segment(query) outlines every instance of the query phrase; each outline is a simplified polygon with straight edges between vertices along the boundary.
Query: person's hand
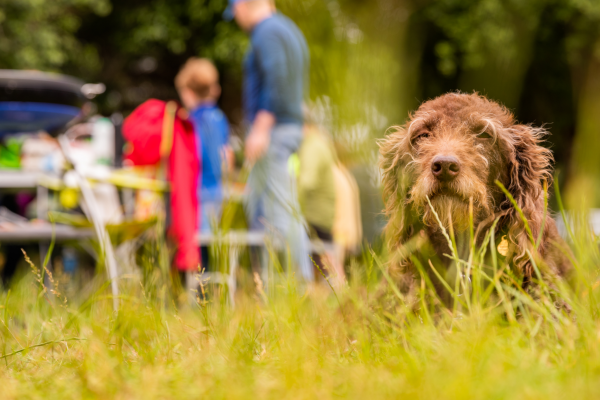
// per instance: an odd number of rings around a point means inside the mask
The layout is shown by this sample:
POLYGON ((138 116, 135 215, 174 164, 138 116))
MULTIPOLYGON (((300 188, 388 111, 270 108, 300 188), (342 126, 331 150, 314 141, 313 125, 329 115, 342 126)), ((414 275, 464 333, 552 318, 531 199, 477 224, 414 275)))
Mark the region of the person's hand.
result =
POLYGON ((266 130, 253 129, 246 139, 245 152, 246 159, 253 164, 265 154, 268 148, 270 141, 270 132, 266 130))
POLYGON ((257 114, 253 123, 252 128, 246 140, 245 153, 246 159, 249 163, 253 164, 265 154, 269 147, 270 141, 271 130, 275 124, 275 116, 271 113, 262 109, 257 114))
POLYGON ((235 164, 235 155, 233 150, 230 145, 226 144, 228 145, 223 146, 222 151, 222 155, 226 170, 230 173, 234 170, 235 164))

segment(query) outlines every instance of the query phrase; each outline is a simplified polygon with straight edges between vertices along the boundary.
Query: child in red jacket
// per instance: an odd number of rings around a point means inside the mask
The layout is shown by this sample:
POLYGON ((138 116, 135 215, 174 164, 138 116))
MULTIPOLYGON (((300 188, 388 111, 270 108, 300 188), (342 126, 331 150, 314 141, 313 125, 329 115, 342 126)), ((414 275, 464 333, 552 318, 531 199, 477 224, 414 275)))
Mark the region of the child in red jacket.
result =
POLYGON ((139 166, 146 165, 155 165, 161 168, 167 168, 166 177, 171 186, 170 199, 171 225, 168 232, 177 244, 175 265, 179 271, 198 271, 199 261, 199 253, 195 237, 198 219, 197 186, 200 165, 193 127, 187 119, 185 111, 174 103, 167 103, 154 99, 150 99, 138 107, 125 119, 123 127, 123 136, 130 144, 124 158, 131 164, 139 166))

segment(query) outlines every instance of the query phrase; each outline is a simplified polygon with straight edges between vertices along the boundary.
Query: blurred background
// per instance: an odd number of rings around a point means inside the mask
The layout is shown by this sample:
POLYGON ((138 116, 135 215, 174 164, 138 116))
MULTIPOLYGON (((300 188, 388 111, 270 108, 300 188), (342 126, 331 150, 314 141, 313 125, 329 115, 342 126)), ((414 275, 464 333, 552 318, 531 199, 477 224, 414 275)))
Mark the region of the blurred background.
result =
MULTIPOLYGON (((509 107, 520 122, 546 126, 551 133, 545 144, 554 152, 559 183, 566 192, 567 207, 597 207, 600 202, 600 158, 595 153, 600 147, 600 1, 590 0, 276 0, 278 9, 298 24, 308 41, 311 59, 310 98, 322 112, 321 122, 333 136, 338 157, 358 181, 364 237, 369 244, 377 240, 383 225, 378 179, 376 138, 382 137, 389 126, 403 124, 410 112, 424 101, 450 91, 478 92, 509 107)), ((224 21, 222 15, 228 0, 0 0, 0 69, 36 70, 70 75, 85 82, 105 84, 105 90, 93 99, 91 114, 111 117, 116 126, 136 107, 150 98, 167 100, 178 99, 174 84, 175 75, 189 57, 205 57, 213 60, 221 74, 222 95, 218 103, 231 121, 235 135, 243 137, 241 97, 242 63, 249 39, 233 22, 224 21)), ((117 131, 117 148, 121 142, 117 131)))
MULTIPOLYGON (((505 104, 522 122, 547 125, 551 132, 548 143, 554 152, 562 183, 575 174, 594 178, 600 169, 600 159, 593 154, 598 147, 597 130, 600 125, 600 2, 588 0, 372 0, 277 0, 277 7, 296 22, 307 37, 311 56, 311 98, 324 100, 330 111, 330 131, 344 146, 342 157, 347 162, 374 160, 376 151, 373 137, 381 137, 388 126, 402 123, 420 102, 449 91, 477 91, 505 104)), ((172 79, 189 56, 211 57, 220 69, 223 92, 220 105, 234 125, 241 123, 241 64, 248 39, 235 24, 221 19, 227 0, 2 0, 0 10, 0 68, 33 69, 65 73, 89 82, 103 82, 108 90, 95 99, 100 114, 127 113, 148 98, 177 99, 172 79)))
MULTIPOLYGON (((548 139, 563 179, 576 173, 595 174, 600 170, 600 159, 589 154, 597 148, 596 130, 600 125, 600 1, 584 0, 278 0, 276 6, 300 26, 309 41, 311 57, 311 99, 324 98, 331 110, 331 131, 345 146, 347 161, 375 157, 374 137, 381 137, 388 126, 403 123, 409 113, 422 101, 452 90, 477 91, 505 104, 522 122, 547 125, 552 134, 548 139)), ((235 24, 221 19, 227 0, 2 0, 0 10, 0 68, 33 69, 65 73, 89 82, 103 82, 108 90, 96 98, 97 110, 106 117, 118 111, 125 115, 148 98, 177 99, 172 79, 189 56, 201 56, 213 59, 222 74, 223 94, 220 105, 234 124, 241 122, 241 63, 248 40, 235 24)))

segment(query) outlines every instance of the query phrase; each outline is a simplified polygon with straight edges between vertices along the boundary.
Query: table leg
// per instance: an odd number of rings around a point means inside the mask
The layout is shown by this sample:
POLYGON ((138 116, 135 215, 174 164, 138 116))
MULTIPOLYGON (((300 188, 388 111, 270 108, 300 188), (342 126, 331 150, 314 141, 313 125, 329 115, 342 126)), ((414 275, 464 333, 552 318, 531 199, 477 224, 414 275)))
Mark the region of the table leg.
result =
POLYGON ((48 216, 49 201, 48 198, 49 197, 48 188, 44 187, 45 186, 38 185, 36 191, 36 206, 37 218, 41 220, 47 220, 48 216))
MULTIPOLYGON (((48 262, 46 266, 47 270, 53 272, 52 268, 51 257, 51 253, 49 255, 50 243, 46 241, 39 241, 40 264, 40 268, 44 268, 44 263, 47 256, 48 258, 48 262)), ((44 272, 44 285, 48 288, 52 287, 51 286, 48 273, 44 272)))
POLYGON ((135 213, 135 194, 134 190, 127 188, 122 189, 125 216, 132 219, 135 213))
MULTIPOLYGON (((37 185, 36 190, 36 208, 37 218, 44 221, 48 219, 49 203, 49 189, 41 185, 37 185)), ((44 269, 44 263, 47 256, 48 256, 48 263, 46 267, 48 271, 52 271, 51 259, 48 253, 50 248, 50 242, 44 241, 39 242, 40 263, 40 267, 44 269)), ((49 287, 49 283, 50 285, 48 274, 44 274, 45 278, 44 279, 46 287, 49 287)))
POLYGON ((190 305, 194 305, 196 301, 197 290, 199 285, 197 280, 198 272, 186 271, 185 274, 185 289, 187 293, 188 299, 190 305))
POLYGON ((271 259, 269 251, 265 243, 260 248, 259 253, 260 263, 262 270, 263 280, 263 284, 269 297, 274 295, 274 291, 273 291, 275 275, 274 272, 274 264, 271 259))
POLYGON ((229 301, 232 308, 235 307, 235 294, 237 287, 237 283, 236 279, 238 264, 238 247, 230 244, 229 249, 229 274, 227 283, 229 296, 229 301))

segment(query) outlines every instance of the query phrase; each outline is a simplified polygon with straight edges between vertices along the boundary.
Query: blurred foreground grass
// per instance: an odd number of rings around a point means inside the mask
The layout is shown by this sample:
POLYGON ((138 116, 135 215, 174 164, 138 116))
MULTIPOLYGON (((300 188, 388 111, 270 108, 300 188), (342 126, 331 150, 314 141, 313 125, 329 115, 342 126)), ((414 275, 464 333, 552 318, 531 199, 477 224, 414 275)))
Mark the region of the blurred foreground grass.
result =
MULTIPOLYGON (((434 306, 435 296, 425 283, 409 308, 394 290, 381 297, 379 257, 366 256, 363 263, 353 265, 349 285, 333 293, 325 283, 311 287, 304 293, 298 292, 292 276, 278 284, 267 298, 259 284, 239 293, 235 310, 221 303, 218 293, 191 306, 175 306, 169 288, 155 279, 152 284, 140 284, 138 277, 122 279, 121 309, 114 313, 106 284, 98 283, 68 299, 58 285, 58 293, 46 293, 33 273, 0 298, 0 399, 52 398, 148 399, 201 398, 307 398, 530 399, 596 398, 600 392, 600 322, 597 285, 598 239, 587 229, 575 228, 572 243, 578 261, 574 287, 559 287, 559 296, 572 307, 570 314, 556 309, 549 295, 535 302, 511 289, 502 279, 493 279, 483 286, 493 285, 499 290, 489 297, 474 289, 471 296, 456 295, 466 306, 449 309, 434 306)), ((477 279, 477 256, 465 265, 477 279)))

